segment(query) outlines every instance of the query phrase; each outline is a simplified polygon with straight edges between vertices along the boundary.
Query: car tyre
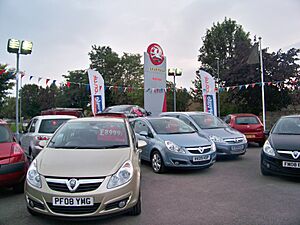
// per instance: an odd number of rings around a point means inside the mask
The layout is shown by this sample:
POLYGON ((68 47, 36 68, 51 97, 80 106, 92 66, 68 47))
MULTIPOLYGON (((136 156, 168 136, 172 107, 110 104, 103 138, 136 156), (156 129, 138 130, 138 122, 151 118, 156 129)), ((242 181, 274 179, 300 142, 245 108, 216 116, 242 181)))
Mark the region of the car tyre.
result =
POLYGON ((151 164, 152 168, 155 173, 161 173, 165 172, 165 167, 162 156, 161 155, 159 151, 155 151, 152 153, 151 160, 151 164))
POLYGON ((13 191, 16 193, 23 193, 24 191, 24 182, 20 182, 22 183, 19 183, 13 186, 13 191))
POLYGON ((139 197, 137 203, 131 210, 129 213, 130 216, 136 216, 141 214, 141 193, 139 193, 139 197))

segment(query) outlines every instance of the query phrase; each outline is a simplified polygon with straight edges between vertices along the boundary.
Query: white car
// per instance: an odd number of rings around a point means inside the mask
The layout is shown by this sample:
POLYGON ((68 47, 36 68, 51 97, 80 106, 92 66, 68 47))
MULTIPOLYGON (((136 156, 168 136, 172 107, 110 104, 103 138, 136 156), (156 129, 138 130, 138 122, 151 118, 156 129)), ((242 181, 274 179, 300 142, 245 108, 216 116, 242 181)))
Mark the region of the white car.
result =
POLYGON ((75 116, 63 115, 46 115, 44 116, 37 116, 31 119, 31 120, 27 126, 20 139, 20 143, 24 150, 27 155, 28 156, 32 159, 34 159, 42 149, 42 147, 38 145, 41 140, 47 140, 51 138, 53 134, 57 129, 59 127, 65 122, 71 119, 77 118, 75 116))

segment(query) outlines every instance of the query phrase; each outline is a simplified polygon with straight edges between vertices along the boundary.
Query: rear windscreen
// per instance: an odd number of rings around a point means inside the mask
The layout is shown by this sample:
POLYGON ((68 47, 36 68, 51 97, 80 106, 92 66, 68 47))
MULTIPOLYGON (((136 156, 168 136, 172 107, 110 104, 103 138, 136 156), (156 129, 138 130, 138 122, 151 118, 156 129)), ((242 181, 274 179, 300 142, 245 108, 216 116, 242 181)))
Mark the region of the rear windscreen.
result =
POLYGON ((7 127, 0 125, 0 143, 12 142, 12 136, 7 127))
POLYGON ((252 117, 250 116, 248 117, 237 117, 236 120, 236 124, 244 125, 249 124, 259 124, 259 122, 257 118, 256 117, 252 117))
POLYGON ((54 133, 60 125, 61 125, 65 122, 69 120, 70 119, 43 119, 41 122, 40 128, 39 129, 39 133, 54 133))

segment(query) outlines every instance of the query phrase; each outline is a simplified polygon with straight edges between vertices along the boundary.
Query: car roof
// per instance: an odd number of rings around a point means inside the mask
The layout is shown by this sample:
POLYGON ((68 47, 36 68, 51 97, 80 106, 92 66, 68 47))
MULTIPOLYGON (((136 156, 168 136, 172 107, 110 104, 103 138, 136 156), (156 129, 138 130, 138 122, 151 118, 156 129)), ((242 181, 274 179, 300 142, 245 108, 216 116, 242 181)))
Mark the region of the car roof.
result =
POLYGON ((177 115, 181 114, 186 115, 200 115, 198 114, 203 115, 209 115, 207 114, 211 115, 210 113, 197 111, 193 111, 189 112, 167 112, 159 114, 162 116, 165 115, 170 115, 172 114, 177 115))
POLYGON ((37 116, 33 118, 42 119, 70 119, 77 118, 77 117, 69 115, 45 115, 41 116, 37 116))
POLYGON ((257 115, 249 113, 238 113, 234 114, 229 114, 235 117, 241 117, 250 116, 254 117, 252 116, 256 117, 257 117, 257 115))
POLYGON ((97 117, 91 117, 77 118, 73 120, 68 121, 71 122, 78 122, 85 121, 89 122, 98 121, 111 121, 120 122, 124 122, 126 118, 122 118, 110 116, 101 117, 95 116, 97 117))
POLYGON ((281 118, 287 118, 300 117, 300 115, 294 114, 296 115, 291 115, 281 116, 281 118))

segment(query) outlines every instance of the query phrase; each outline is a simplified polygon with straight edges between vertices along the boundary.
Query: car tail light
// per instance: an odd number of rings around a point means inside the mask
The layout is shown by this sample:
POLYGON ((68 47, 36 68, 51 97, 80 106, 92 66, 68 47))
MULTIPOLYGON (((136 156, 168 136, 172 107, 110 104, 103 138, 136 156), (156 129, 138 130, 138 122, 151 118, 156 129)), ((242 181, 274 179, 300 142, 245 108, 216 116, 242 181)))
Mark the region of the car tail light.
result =
POLYGON ((10 162, 8 163, 14 163, 22 161, 26 160, 25 159, 25 155, 24 151, 19 144, 16 143, 12 145, 11 149, 10 162))
POLYGON ((36 136, 36 138, 35 136, 36 140, 40 141, 45 140, 49 140, 50 138, 51 137, 43 136, 36 136))

